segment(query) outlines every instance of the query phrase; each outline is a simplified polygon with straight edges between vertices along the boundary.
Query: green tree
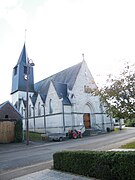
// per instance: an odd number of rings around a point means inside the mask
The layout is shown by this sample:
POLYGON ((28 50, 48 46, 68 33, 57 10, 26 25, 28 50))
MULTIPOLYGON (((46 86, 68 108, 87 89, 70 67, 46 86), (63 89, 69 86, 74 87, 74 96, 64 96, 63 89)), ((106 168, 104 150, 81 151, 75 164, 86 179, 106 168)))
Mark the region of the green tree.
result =
POLYGON ((126 119, 131 119, 135 118, 135 69, 135 65, 128 66, 128 62, 125 67, 120 74, 119 77, 112 77, 112 75, 109 75, 109 77, 105 86, 102 88, 96 90, 92 90, 92 93, 95 95, 99 95, 102 103, 106 106, 106 112, 113 117, 121 118, 126 119))

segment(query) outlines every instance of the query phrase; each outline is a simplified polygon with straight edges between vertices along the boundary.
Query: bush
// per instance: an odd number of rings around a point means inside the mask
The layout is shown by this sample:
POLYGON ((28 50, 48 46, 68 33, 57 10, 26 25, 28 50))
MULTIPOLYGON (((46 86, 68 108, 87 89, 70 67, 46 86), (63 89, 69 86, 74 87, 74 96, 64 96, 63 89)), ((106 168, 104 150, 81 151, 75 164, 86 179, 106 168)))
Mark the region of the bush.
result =
POLYGON ((83 176, 98 178, 102 180, 131 180, 135 179, 135 152, 106 152, 86 151, 78 151, 72 152, 68 151, 58 152, 53 155, 54 163, 54 169, 62 171, 69 172, 76 174, 85 175, 83 176))
POLYGON ((131 119, 133 120, 127 120, 125 124, 127 128, 128 127, 135 127, 135 119, 131 119))
POLYGON ((16 120, 15 127, 15 142, 22 142, 22 122, 23 121, 19 120, 17 122, 16 120))

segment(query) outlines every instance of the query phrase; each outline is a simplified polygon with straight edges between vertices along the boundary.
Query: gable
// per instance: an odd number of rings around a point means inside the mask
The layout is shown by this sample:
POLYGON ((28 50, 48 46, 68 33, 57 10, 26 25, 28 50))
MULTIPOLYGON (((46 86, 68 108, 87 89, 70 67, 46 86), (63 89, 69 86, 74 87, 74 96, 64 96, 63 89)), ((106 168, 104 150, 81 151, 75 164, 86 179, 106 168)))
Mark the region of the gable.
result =
POLYGON ((91 73, 85 61, 83 61, 81 68, 76 79, 76 81, 73 88, 73 91, 79 90, 81 88, 84 92, 85 87, 95 89, 97 88, 97 86, 91 73))
POLYGON ((49 86, 48 91, 46 98, 46 108, 47 106, 46 111, 47 114, 55 113, 60 111, 62 107, 62 98, 59 98, 59 97, 57 93, 53 83, 51 82, 49 86))
POLYGON ((38 94, 35 102, 35 106, 39 107, 38 106, 39 102, 41 105, 44 104, 44 103, 40 95, 41 94, 38 94))
POLYGON ((8 101, 6 102, 1 105, 0 106, 0 118, 1 120, 4 119, 16 120, 20 120, 22 117, 18 110, 8 101))
POLYGON ((59 97, 55 87, 54 85, 55 84, 51 82, 49 86, 47 96, 47 100, 48 98, 51 99, 57 100, 56 99, 58 100, 62 97, 59 97))

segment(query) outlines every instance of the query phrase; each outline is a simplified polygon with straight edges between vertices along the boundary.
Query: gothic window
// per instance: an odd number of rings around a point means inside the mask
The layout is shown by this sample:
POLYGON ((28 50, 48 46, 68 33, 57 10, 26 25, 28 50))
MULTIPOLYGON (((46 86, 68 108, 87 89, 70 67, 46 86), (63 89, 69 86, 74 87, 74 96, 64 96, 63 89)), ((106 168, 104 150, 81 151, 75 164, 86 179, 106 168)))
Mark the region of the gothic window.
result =
POLYGON ((52 107, 52 99, 50 99, 49 104, 49 113, 51 114, 53 112, 52 107))
POLYGON ((29 105, 29 117, 31 117, 31 105, 29 105))
POLYGON ((23 117, 23 107, 21 107, 21 113, 23 117))
POLYGON ((41 115, 41 111, 40 102, 38 104, 38 115, 41 115))

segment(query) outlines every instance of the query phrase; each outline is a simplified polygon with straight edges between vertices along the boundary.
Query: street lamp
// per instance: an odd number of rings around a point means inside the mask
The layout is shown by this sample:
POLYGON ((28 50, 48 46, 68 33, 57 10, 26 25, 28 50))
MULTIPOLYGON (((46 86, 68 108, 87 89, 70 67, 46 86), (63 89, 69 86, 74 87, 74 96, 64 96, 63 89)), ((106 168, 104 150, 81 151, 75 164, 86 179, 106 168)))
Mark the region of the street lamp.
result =
POLYGON ((26 77, 27 75, 26 82, 26 145, 29 145, 29 124, 28 120, 29 122, 28 117, 28 100, 29 86, 29 69, 30 67, 35 65, 32 60, 28 58, 26 63, 28 64, 26 64, 27 68, 27 73, 26 77))

